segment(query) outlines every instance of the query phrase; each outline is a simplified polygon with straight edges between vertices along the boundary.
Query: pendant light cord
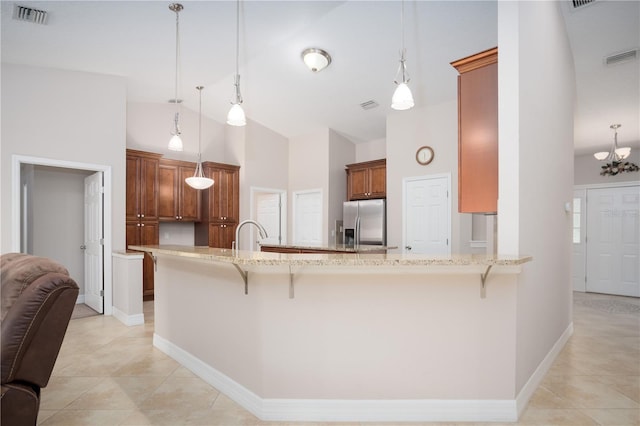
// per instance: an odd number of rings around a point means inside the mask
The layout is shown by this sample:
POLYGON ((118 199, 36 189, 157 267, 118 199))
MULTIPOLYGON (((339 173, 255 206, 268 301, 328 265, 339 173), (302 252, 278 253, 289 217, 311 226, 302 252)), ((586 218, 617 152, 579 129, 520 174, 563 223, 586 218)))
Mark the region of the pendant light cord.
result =
POLYGON ((176 18, 176 40, 175 53, 176 61, 175 66, 174 97, 174 101, 176 105, 175 124, 175 133, 178 134, 180 133, 179 128, 179 121, 180 103, 178 97, 179 74, 180 52, 179 20, 179 13, 182 8, 175 8, 176 18))
POLYGON ((235 89, 235 104, 242 104, 242 97, 240 91, 240 86, 239 63, 239 30, 240 20, 239 16, 240 12, 240 0, 237 0, 236 3, 236 73, 234 81, 235 89))

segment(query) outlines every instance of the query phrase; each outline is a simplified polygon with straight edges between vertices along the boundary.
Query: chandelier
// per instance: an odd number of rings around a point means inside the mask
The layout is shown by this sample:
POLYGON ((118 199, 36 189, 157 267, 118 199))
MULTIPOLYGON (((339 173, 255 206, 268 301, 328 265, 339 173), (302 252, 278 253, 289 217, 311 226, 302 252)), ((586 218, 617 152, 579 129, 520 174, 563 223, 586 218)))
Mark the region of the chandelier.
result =
POLYGON ((618 148, 617 141, 617 129, 621 127, 621 124, 613 124, 609 127, 614 130, 614 140, 610 152, 598 152, 593 155, 598 160, 603 161, 607 161, 606 165, 602 166, 601 169, 600 175, 605 176, 614 176, 620 173, 639 171, 640 169, 636 164, 624 160, 629 157, 631 151, 631 147, 626 147, 618 148))

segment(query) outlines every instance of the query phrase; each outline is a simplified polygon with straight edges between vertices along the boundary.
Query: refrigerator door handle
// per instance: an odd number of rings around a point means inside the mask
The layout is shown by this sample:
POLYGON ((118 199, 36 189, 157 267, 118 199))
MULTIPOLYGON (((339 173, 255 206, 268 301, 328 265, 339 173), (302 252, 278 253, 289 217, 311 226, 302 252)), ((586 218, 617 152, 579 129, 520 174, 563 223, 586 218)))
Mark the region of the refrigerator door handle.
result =
POLYGON ((360 245, 360 230, 361 232, 360 225, 360 217, 358 216, 356 217, 355 230, 355 237, 354 246, 356 246, 356 247, 360 245))

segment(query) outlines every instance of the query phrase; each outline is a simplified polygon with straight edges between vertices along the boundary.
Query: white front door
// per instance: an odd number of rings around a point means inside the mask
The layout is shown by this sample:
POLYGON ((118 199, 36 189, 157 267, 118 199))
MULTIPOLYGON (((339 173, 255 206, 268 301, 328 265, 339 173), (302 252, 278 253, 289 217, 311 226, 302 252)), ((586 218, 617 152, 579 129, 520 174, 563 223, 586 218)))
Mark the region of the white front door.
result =
POLYGON ((85 178, 84 183, 84 265, 85 287, 85 303, 99 313, 103 313, 103 255, 103 220, 102 216, 103 206, 103 187, 102 182, 103 176, 103 172, 97 172, 85 178))
POLYGON ((450 175, 435 175, 409 178, 403 179, 403 224, 403 245, 405 252, 433 255, 447 255, 451 254, 450 236, 451 232, 450 221, 450 175))
POLYGON ((311 190, 309 191, 298 191, 293 193, 293 211, 294 215, 293 234, 293 244, 303 246, 317 246, 322 245, 322 190, 311 190))
POLYGON ((626 187, 591 189, 587 190, 587 265, 586 270, 587 278, 586 291, 620 295, 640 297, 640 252, 639 248, 640 230, 640 186, 635 186, 626 187))

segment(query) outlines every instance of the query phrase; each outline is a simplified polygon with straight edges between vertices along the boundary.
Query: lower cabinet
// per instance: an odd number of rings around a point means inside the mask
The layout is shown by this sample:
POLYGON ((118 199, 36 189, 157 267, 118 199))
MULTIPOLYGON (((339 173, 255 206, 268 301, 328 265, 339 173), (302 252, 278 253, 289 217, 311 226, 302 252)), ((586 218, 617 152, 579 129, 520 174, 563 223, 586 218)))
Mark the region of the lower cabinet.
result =
MULTIPOLYGON (((155 221, 137 221, 126 223, 126 243, 127 247, 130 245, 156 245, 159 241, 159 222, 155 221)), ((143 300, 149 300, 153 299, 154 291, 154 264, 152 256, 148 253, 144 251, 143 266, 143 300)))
POLYGON ((232 248, 232 244, 235 239, 235 232, 237 224, 227 223, 219 223, 221 224, 210 223, 209 226, 210 227, 209 232, 208 246, 212 247, 223 248, 232 248))

